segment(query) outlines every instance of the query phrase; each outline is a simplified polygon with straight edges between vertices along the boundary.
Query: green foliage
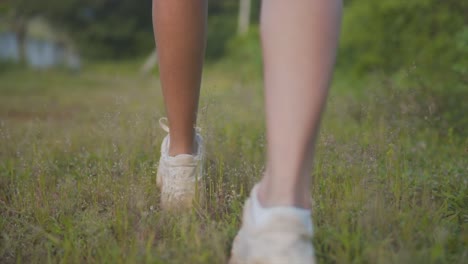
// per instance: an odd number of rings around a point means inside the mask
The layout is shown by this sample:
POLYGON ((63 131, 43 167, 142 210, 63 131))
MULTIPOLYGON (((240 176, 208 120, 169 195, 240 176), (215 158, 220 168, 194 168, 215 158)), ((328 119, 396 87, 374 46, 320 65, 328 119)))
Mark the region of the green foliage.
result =
POLYGON ((241 36, 237 36, 230 41, 228 45, 228 52, 227 56, 231 63, 237 65, 241 65, 240 71, 245 75, 252 77, 261 75, 262 63, 262 53, 260 41, 259 30, 259 26, 252 26, 247 34, 241 36))
MULTIPOLYGON (((237 25, 239 2, 237 1, 211 1, 209 5, 208 30, 207 39, 206 59, 210 60, 217 60, 225 56, 232 55, 233 52, 238 54, 244 52, 244 44, 250 45, 247 43, 240 43, 243 41, 237 35, 237 25), (236 49, 240 49, 237 52, 236 49)), ((252 32, 258 32, 256 25, 259 19, 260 5, 260 0, 252 0, 251 14, 252 32)))
POLYGON ((99 1, 90 1, 80 2, 80 4, 68 19, 64 20, 68 25, 68 29, 72 32, 76 33, 81 47, 87 57, 95 59, 104 59, 127 58, 147 55, 154 47, 154 40, 152 34, 151 1, 105 0, 99 1))
POLYGON ((456 50, 460 55, 461 56, 458 62, 453 65, 453 70, 459 74, 460 78, 465 85, 468 85, 468 25, 465 25, 463 29, 457 34, 455 38, 456 50))
POLYGON ((379 79, 384 79, 384 85, 380 89, 394 91, 393 95, 382 101, 392 105, 415 106, 411 111, 412 116, 437 129, 443 135, 454 133, 465 136, 468 125, 466 99, 468 95, 468 28, 467 24, 468 2, 451 0, 447 1, 429 0, 384 0, 380 1, 364 0, 355 0, 347 3, 344 14, 341 42, 338 59, 339 72, 350 72, 358 76, 363 76, 371 72, 377 73, 379 79))
POLYGON ((393 72, 413 65, 435 73, 441 71, 445 72, 461 62, 463 54, 455 48, 456 44, 455 37, 466 31, 466 27, 468 8, 468 2, 453 0, 444 1, 432 0, 384 0, 380 1, 366 0, 355 0, 347 4, 344 15, 339 59, 340 65, 359 73, 371 71, 380 71, 393 72))
POLYGON ((225 55, 226 55, 226 51, 227 45, 230 39, 234 37, 236 33, 236 17, 231 15, 211 15, 208 19, 207 45, 205 57, 209 60, 214 60, 219 59, 225 55))

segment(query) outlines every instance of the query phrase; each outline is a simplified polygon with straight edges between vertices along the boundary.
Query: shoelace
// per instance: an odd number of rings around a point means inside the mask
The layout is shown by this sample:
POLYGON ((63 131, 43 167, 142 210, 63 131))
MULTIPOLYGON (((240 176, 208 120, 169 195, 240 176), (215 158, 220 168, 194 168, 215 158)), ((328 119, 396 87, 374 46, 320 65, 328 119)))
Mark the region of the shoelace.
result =
MULTIPOLYGON (((162 129, 166 132, 169 133, 170 129, 168 125, 168 121, 167 117, 163 117, 159 119, 159 124, 162 129)), ((201 133, 201 128, 199 127, 195 127, 195 132, 197 133, 201 133)))
POLYGON ((159 119, 159 124, 162 129, 166 132, 169 133, 170 130, 168 125, 166 124, 168 124, 168 120, 167 117, 163 117, 159 119))

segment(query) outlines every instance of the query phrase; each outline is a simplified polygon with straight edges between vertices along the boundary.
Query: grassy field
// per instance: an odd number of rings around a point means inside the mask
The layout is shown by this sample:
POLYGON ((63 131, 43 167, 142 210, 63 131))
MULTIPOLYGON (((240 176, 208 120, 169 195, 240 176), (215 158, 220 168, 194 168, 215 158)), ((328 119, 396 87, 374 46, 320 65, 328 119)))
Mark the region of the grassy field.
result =
MULTIPOLYGON (((159 155, 159 146, 164 134, 157 121, 164 113, 157 76, 141 77, 132 64, 91 66, 78 75, 61 71, 41 72, 13 70, 0 73, 0 263, 226 263, 231 242, 239 226, 243 201, 263 170, 265 144, 263 119, 262 84, 259 77, 232 66, 221 64, 208 66, 204 78, 199 123, 207 143, 206 187, 210 197, 203 206, 179 215, 172 215, 161 211, 158 204, 159 194, 155 184, 155 173, 159 155)), ((316 233, 313 243, 320 263, 468 263, 468 141, 464 132, 451 127, 449 123, 439 126, 430 100, 424 101, 419 94, 406 92, 392 81, 375 78, 365 82, 350 82, 337 73, 326 111, 317 148, 313 178, 313 216, 316 233)))

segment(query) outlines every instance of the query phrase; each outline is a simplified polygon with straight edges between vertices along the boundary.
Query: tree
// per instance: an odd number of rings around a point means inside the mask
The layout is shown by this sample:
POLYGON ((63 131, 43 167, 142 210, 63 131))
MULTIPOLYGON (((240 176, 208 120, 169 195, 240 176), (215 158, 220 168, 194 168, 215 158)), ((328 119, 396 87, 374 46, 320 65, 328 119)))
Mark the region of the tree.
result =
POLYGON ((251 1, 252 0, 240 0, 239 10, 238 23, 238 33, 239 35, 243 35, 248 32, 249 27, 250 23, 251 2, 251 1))

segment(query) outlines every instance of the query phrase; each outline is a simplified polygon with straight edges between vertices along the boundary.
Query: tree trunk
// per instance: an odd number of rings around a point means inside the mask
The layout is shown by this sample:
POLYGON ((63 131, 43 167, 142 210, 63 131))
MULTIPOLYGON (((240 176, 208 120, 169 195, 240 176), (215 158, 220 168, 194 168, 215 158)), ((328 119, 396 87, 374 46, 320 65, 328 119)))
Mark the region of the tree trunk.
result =
POLYGON ((21 63, 25 62, 25 58, 26 28, 26 21, 23 17, 19 17, 15 19, 14 20, 13 24, 14 22, 13 28, 16 36, 18 48, 18 54, 19 60, 18 58, 19 63, 21 63))
POLYGON ((240 0, 239 10, 238 25, 238 33, 239 35, 243 35, 247 33, 249 28, 250 21, 251 1, 252 0, 240 0))

